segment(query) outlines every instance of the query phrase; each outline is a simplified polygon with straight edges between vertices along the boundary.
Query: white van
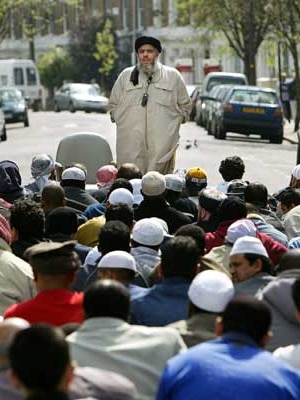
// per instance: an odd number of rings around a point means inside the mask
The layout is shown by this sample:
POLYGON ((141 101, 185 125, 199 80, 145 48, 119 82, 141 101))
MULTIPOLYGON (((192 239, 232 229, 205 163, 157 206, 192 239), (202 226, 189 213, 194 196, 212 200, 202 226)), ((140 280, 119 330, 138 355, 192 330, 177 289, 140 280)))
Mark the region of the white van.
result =
POLYGON ((41 108, 42 92, 39 75, 37 68, 33 61, 29 59, 7 59, 3 60, 0 60, 0 87, 14 87, 18 89, 23 93, 24 97, 28 99, 29 105, 36 111, 41 108))

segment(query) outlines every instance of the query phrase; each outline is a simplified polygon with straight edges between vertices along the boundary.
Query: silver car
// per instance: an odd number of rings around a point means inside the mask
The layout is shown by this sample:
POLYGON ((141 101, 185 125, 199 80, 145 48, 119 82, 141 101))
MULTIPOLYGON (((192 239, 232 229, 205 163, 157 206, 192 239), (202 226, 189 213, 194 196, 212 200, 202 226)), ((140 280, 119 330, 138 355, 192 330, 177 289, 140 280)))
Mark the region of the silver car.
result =
POLYGON ((64 85, 55 93, 54 100, 54 109, 57 113, 62 110, 68 110, 73 113, 78 110, 82 110, 88 112, 94 111, 97 112, 106 113, 108 105, 108 98, 104 96, 100 95, 98 86, 94 84, 73 83, 69 83, 64 85))

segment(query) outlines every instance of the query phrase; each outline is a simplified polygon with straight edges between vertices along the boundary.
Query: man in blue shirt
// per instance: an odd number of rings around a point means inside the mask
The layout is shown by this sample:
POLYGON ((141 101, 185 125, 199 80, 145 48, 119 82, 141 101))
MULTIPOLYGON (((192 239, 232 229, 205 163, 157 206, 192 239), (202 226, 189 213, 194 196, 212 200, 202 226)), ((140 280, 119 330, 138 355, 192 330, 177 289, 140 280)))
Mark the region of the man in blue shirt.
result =
POLYGON ((162 375, 157 395, 156 400, 191 400, 198 399, 221 400, 273 400, 296 400, 300 399, 300 374, 286 364, 274 358, 273 355, 263 350, 271 335, 269 331, 271 320, 271 314, 266 305, 252 297, 245 296, 236 298, 229 302, 222 317, 218 317, 216 325, 216 333, 220 338, 193 347, 183 354, 176 356, 169 360, 162 375))
POLYGON ((131 323, 136 324, 150 326, 163 326, 176 321, 188 318, 188 313, 189 301, 187 292, 197 270, 197 264, 199 260, 199 250, 195 240, 191 237, 177 236, 170 239, 161 247, 161 262, 158 268, 158 274, 162 279, 161 283, 155 285, 149 289, 147 289, 143 295, 133 301, 131 305, 131 323))

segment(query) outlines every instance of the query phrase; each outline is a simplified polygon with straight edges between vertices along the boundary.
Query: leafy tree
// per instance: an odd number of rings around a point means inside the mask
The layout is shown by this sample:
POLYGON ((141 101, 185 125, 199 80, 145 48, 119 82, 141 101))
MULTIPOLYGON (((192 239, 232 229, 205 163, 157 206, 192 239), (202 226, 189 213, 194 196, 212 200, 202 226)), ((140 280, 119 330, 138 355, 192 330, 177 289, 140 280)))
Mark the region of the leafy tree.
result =
POLYGON ((112 31, 112 22, 108 18, 105 22, 102 32, 97 32, 96 37, 96 51, 93 55, 95 59, 101 63, 100 68, 99 66, 98 70, 100 74, 101 87, 105 88, 107 89, 110 84, 110 77, 113 70, 115 66, 115 62, 118 57, 116 53, 115 46, 115 37, 112 31))
POLYGON ((228 41, 229 45, 244 62, 244 71, 248 78, 250 84, 256 84, 256 54, 270 27, 270 15, 265 11, 269 0, 216 0, 212 1, 202 0, 179 0, 178 5, 179 12, 183 19, 186 19, 188 14, 191 16, 196 27, 209 29, 214 32, 222 32, 228 41))
POLYGON ((298 44, 300 40, 300 5, 299 0, 273 0, 269 2, 268 9, 267 10, 273 21, 273 31, 277 34, 279 43, 286 45, 290 51, 294 62, 295 80, 295 91, 297 108, 296 112, 294 129, 296 132, 299 128, 300 120, 300 73, 299 69, 300 65, 298 51, 298 44))
POLYGON ((37 66, 39 71, 42 84, 49 90, 49 97, 53 98, 54 93, 54 89, 59 87, 63 84, 64 80, 69 80, 72 76, 72 72, 71 61, 68 53, 64 50, 60 48, 56 48, 42 56, 37 66))
POLYGON ((72 65, 74 66, 73 73, 73 80, 79 82, 88 83, 93 79, 99 82, 99 73, 98 71, 101 65, 100 62, 95 59, 94 54, 96 51, 96 36, 97 32, 102 31, 103 25, 103 20, 95 17, 90 17, 85 15, 81 15, 78 23, 70 32, 70 38, 68 50, 71 58, 72 65))
POLYGON ((35 60, 35 51, 34 40, 36 35, 45 31, 50 24, 58 24, 62 23, 62 17, 55 18, 55 7, 60 3, 75 7, 81 7, 84 1, 82 0, 17 0, 18 4, 14 7, 16 11, 14 16, 18 16, 23 26, 23 31, 29 43, 29 57, 33 60, 35 60))
POLYGON ((5 38, 8 32, 8 21, 9 15, 12 9, 16 6, 17 2, 13 3, 9 0, 1 0, 0 3, 0 42, 5 38))

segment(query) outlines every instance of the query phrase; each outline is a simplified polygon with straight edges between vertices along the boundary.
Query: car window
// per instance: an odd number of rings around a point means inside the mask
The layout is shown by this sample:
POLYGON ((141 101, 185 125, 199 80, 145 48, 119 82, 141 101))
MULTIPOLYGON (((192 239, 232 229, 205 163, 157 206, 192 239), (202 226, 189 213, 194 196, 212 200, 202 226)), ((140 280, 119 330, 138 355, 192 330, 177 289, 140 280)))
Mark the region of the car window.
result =
POLYGON ((28 67, 26 68, 26 72, 27 82, 28 86, 32 86, 36 85, 37 81, 37 78, 35 69, 32 67, 28 67))
POLYGON ((17 67, 15 68, 14 69, 14 84, 17 85, 24 85, 24 76, 22 68, 17 67))
POLYGON ((232 94, 230 101, 235 102, 243 103, 268 104, 276 104, 277 102, 276 94, 273 92, 260 91, 256 90, 255 91, 247 90, 235 90, 232 94))
POLYGON ((20 100, 23 98, 21 91, 17 90, 0 90, 0 96, 1 100, 5 101, 20 100))
POLYGON ((221 77, 217 76, 219 77, 212 77, 209 81, 207 88, 208 92, 215 86, 218 85, 226 84, 233 85, 243 85, 245 84, 245 80, 243 78, 233 77, 221 77))
POLYGON ((79 85, 77 86, 72 86, 71 89, 72 94, 77 94, 97 96, 99 95, 97 88, 93 85, 79 85))

